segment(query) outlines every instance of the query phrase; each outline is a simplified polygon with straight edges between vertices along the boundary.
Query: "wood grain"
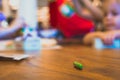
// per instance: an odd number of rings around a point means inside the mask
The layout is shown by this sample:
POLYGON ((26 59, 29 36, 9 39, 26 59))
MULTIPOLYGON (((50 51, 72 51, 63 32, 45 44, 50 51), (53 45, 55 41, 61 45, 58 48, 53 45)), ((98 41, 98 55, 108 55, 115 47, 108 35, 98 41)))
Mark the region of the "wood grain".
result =
MULTIPOLYGON (((76 45, 64 45, 62 49, 58 50, 45 50, 40 52, 39 54, 32 58, 20 61, 16 61, 5 59, 3 60, 2 58, 0 61, 0 80, 120 80, 120 50, 112 50, 108 49, 102 50, 96 50, 90 47, 87 47, 82 45, 78 45, 74 44, 76 45), (83 70, 79 70, 75 68, 74 69, 73 62, 76 61, 77 61, 84 65, 83 70)), ((7 53, 15 52, 19 52, 17 51, 10 51, 7 53)), ((23 53, 22 51, 21 53, 23 53)), ((35 54, 34 52, 33 54, 35 54)))

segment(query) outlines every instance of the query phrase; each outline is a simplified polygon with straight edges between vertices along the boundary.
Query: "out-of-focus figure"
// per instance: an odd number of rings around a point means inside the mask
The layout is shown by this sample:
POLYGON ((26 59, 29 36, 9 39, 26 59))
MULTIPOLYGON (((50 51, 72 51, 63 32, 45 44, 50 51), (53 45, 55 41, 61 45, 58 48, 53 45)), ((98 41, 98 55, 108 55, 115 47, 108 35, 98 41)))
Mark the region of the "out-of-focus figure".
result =
POLYGON ((92 44, 92 42, 93 42, 95 38, 100 38, 103 42, 105 45, 112 45, 114 41, 115 40, 120 38, 120 7, 119 9, 120 5, 120 0, 108 0, 110 1, 105 0, 103 4, 103 10, 105 14, 104 19, 103 17, 103 22, 105 30, 104 32, 96 32, 88 33, 84 38, 84 43, 87 44, 92 44))

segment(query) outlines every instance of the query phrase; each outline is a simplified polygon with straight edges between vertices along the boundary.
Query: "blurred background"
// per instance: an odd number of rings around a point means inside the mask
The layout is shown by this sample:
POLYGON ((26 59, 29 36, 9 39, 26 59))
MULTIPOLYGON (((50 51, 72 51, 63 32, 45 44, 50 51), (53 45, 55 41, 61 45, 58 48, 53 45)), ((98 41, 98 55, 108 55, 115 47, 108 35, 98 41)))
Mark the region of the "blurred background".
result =
MULTIPOLYGON (((26 7, 31 8, 28 13, 35 12, 33 15, 37 16, 37 26, 38 36, 42 37, 43 38, 79 38, 86 34, 87 33, 91 31, 94 25, 93 22, 90 21, 83 18, 79 16, 75 13, 74 8, 72 4, 71 0, 33 0, 28 0, 28 3, 27 0, 0 0, 1 6, 1 10, 4 14, 7 22, 4 21, 2 25, 2 27, 7 27, 7 25, 10 25, 13 20, 14 20, 18 13, 19 15, 20 13, 19 11, 22 6, 22 9, 26 8, 27 9, 26 7), (36 3, 37 9, 32 8, 33 7, 35 7, 35 5, 32 5, 33 2, 36 3), (20 3, 24 4, 24 6, 22 5, 20 5, 20 3)), ((35 18, 34 20, 33 20, 33 16, 29 16, 29 20, 30 19, 34 22, 36 22, 35 18)), ((24 13, 26 12, 22 12, 24 13)), ((21 14, 23 15, 25 14, 21 14)))

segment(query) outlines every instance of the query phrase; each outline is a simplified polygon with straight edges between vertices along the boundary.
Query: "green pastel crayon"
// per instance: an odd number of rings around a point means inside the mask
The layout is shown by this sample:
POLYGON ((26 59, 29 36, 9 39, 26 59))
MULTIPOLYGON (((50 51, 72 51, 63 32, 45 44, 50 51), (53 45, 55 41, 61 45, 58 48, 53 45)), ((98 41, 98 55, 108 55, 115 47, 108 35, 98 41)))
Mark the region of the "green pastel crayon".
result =
POLYGON ((73 63, 75 67, 82 70, 83 69, 83 65, 80 63, 76 61, 73 63))

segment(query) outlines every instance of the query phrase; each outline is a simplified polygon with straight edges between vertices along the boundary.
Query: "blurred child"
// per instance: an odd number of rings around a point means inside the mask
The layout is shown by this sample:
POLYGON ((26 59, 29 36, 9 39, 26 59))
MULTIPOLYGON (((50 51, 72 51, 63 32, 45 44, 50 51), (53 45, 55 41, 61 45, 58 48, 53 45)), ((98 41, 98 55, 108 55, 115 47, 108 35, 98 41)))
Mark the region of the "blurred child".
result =
POLYGON ((102 29, 101 25, 102 25, 103 12, 102 12, 101 8, 102 4, 102 0, 91 0, 93 1, 89 0, 72 0, 76 11, 78 14, 79 15, 87 19, 89 19, 93 21, 95 25, 95 30, 100 30, 100 27, 102 29))
POLYGON ((105 31, 103 32, 95 32, 89 33, 85 36, 83 40, 85 44, 88 44, 86 45, 91 44, 92 44, 92 43, 95 37, 96 38, 100 38, 103 42, 105 45, 112 45, 114 40, 117 38, 120 38, 120 0, 108 0, 110 1, 105 0, 103 4, 103 10, 105 13, 103 20, 104 28, 105 26, 105 31))

